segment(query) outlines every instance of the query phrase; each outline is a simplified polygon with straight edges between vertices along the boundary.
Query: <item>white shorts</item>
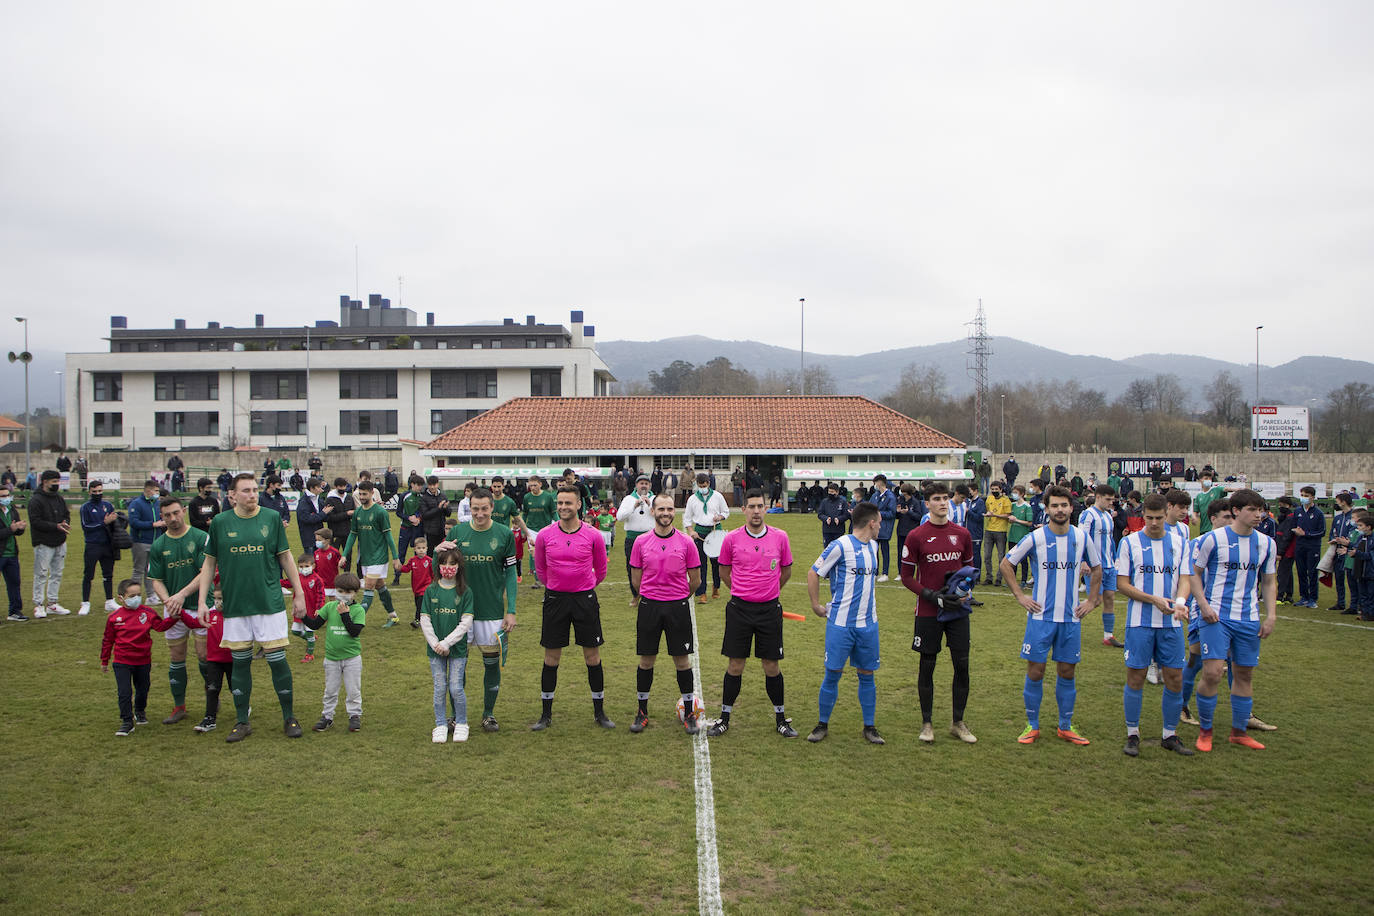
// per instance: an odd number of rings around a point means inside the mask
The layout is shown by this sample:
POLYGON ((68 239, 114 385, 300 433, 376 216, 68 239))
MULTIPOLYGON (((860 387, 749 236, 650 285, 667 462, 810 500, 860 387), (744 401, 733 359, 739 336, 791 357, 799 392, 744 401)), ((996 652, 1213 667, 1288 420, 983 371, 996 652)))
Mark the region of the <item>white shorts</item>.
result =
POLYGON ((613 548, 614 536, 614 532, 610 531, 604 531, 603 529, 600 533, 609 551, 612 546, 613 548))
POLYGON ((250 649, 255 642, 265 649, 283 648, 289 645, 288 614, 283 611, 239 617, 225 617, 223 636, 220 643, 226 649, 250 649))
POLYGON ((469 644, 481 648, 499 648, 499 638, 498 634, 504 623, 503 619, 493 620, 474 620, 468 638, 469 644))
POLYGON ((362 578, 384 578, 387 574, 388 564, 377 564, 379 565, 360 566, 362 578))

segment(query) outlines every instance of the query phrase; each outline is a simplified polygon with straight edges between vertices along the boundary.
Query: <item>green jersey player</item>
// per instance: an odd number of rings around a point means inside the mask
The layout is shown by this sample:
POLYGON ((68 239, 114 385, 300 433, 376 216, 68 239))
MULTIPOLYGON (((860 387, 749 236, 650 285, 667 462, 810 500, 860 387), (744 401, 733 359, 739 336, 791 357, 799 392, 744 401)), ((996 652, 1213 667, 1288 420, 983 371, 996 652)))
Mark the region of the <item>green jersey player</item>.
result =
MULTIPOLYGON (((162 602, 166 616, 175 616, 183 609, 194 612, 200 608, 197 600, 199 576, 203 565, 207 533, 188 524, 183 504, 175 495, 170 495, 158 503, 163 530, 150 547, 147 585, 162 602)), ((185 698, 187 682, 186 668, 189 628, 180 621, 164 633, 169 649, 169 683, 175 707, 162 724, 174 724, 186 717, 185 698)), ((196 646, 202 680, 207 679, 205 630, 197 631, 196 646)))
POLYGON ((252 473, 242 473, 233 478, 233 511, 220 512, 210 523, 202 570, 198 584, 198 605, 205 608, 217 567, 220 571, 221 613, 225 624, 221 645, 232 653, 231 687, 238 720, 225 741, 238 742, 250 735, 249 712, 251 707, 253 643, 262 647, 282 709, 286 737, 299 738, 303 732, 293 713, 292 675, 284 650, 290 641, 280 579, 285 575, 293 591, 293 615, 299 620, 306 615, 305 595, 280 517, 274 510, 259 507, 257 481, 252 473))
POLYGON ((500 728, 494 715, 494 705, 500 689, 501 675, 500 666, 508 634, 515 628, 517 590, 515 541, 510 527, 492 521, 494 497, 491 490, 481 487, 474 490, 469 501, 472 518, 449 529, 447 540, 437 546, 436 552, 457 547, 463 554, 466 583, 473 594, 474 623, 468 641, 481 651, 484 669, 484 695, 482 729, 493 733, 500 728))
POLYGON ((365 610, 370 607, 374 597, 379 597, 389 617, 383 628, 389 628, 399 623, 386 582, 387 569, 397 556, 391 528, 391 516, 376 498, 376 488, 370 481, 364 480, 355 489, 356 508, 351 519, 349 532, 343 551, 343 556, 350 556, 355 542, 359 549, 358 564, 363 590, 362 606, 365 610))

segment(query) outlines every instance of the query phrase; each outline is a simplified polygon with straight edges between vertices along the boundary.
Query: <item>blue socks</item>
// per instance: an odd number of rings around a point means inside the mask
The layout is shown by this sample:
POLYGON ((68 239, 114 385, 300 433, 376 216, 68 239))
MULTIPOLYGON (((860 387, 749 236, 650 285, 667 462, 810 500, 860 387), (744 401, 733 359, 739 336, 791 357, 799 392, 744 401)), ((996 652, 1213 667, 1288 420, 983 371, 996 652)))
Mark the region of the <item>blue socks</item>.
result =
POLYGON ((1168 737, 1175 733, 1180 718, 1183 701, 1181 692, 1171 691, 1166 687, 1163 692, 1162 703, 1163 731, 1163 737, 1168 737))
POLYGON ((875 677, 873 673, 858 673, 858 695, 865 727, 873 726, 875 722, 876 696, 876 688, 875 677))
POLYGON ((1182 675, 1182 682, 1181 703, 1186 706, 1193 695, 1195 680, 1202 667, 1202 660, 1200 655, 1190 656, 1182 675))
POLYGON ((1025 708, 1027 722, 1030 728, 1039 729, 1039 714, 1043 693, 1043 680, 1033 680, 1027 675, 1023 688, 1023 700, 1025 708))
POLYGON ((838 696, 838 685, 843 672, 839 670, 827 669, 818 695, 819 709, 819 722, 828 723, 838 696))
POLYGON ((1066 679, 1058 676, 1055 689, 1059 718, 1059 729, 1069 730, 1072 726, 1072 719, 1076 698, 1076 681, 1072 678, 1066 679))
POLYGON ((1139 725, 1143 702, 1143 689, 1131 689, 1127 684, 1123 691, 1123 698, 1124 712, 1128 735, 1138 735, 1139 725))
POLYGON ((1251 715, 1253 704, 1253 698, 1248 696, 1243 697, 1231 693, 1230 700, 1232 719, 1232 729, 1243 731, 1247 730, 1248 721, 1251 715))
POLYGON ((1196 696, 1198 719, 1200 728, 1209 730, 1213 728, 1213 723, 1217 702, 1217 695, 1209 697, 1200 694, 1196 696))
POLYGON ((1114 634, 1115 614, 1103 612, 1101 616, 1103 627, 1104 635, 1109 637, 1114 634))

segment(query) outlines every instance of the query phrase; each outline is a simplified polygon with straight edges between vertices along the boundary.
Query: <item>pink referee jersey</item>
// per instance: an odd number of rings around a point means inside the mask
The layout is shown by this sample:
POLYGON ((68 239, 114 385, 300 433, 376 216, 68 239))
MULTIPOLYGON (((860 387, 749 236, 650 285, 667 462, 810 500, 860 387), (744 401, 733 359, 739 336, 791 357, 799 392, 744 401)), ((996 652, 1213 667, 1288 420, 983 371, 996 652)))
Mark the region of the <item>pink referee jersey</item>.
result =
POLYGON ((734 529, 725 536, 719 558, 719 564, 731 567, 730 593, 732 597, 754 603, 769 602, 779 598, 781 567, 792 566, 793 560, 787 533, 767 525, 762 535, 755 537, 744 527, 734 529))
POLYGON ((607 570, 607 554, 605 542, 596 528, 583 522, 577 531, 568 534, 557 521, 538 531, 535 546, 535 564, 538 578, 549 589, 562 592, 584 592, 593 590, 605 577, 607 570))
POLYGON ((643 597, 656 601, 676 601, 686 599, 690 592, 687 570, 700 567, 700 560, 694 541, 680 530, 674 529, 672 534, 665 537, 652 530, 636 538, 633 545, 629 565, 641 570, 640 592, 643 597))

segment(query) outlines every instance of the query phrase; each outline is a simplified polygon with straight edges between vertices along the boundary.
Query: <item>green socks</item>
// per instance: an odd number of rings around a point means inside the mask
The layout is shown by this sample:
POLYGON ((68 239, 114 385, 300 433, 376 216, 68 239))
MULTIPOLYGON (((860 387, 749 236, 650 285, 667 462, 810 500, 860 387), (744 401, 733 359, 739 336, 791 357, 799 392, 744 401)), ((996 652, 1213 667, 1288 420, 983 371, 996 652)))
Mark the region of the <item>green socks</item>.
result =
POLYGON ((501 678, 501 670, 498 656, 483 656, 484 670, 484 687, 483 718, 493 716, 495 703, 499 693, 501 678))
POLYGON ((293 717, 293 686, 291 669, 286 659, 284 650, 278 649, 265 654, 264 658, 268 662, 271 672, 274 689, 278 695, 284 721, 293 717))
POLYGON ((386 610, 389 616, 396 617, 394 607, 389 589, 384 586, 376 591, 381 600, 383 606, 386 610))
POLYGON ((230 677, 230 687, 236 711, 236 722, 241 723, 248 723, 252 686, 252 673, 251 666, 253 653, 251 649, 232 650, 233 661, 230 677))
POLYGON ((169 679, 171 692, 175 707, 184 707, 187 682, 186 662, 169 662, 169 679))

